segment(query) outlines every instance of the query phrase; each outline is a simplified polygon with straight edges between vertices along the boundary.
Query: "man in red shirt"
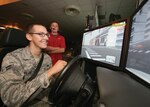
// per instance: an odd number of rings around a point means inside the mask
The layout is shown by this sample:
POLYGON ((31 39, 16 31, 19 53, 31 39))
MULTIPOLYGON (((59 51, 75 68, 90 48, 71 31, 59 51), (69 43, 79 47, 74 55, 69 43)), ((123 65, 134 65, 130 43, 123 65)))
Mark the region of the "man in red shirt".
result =
POLYGON ((52 64, 54 65, 58 60, 62 59, 62 53, 65 52, 66 45, 65 40, 65 38, 61 35, 58 33, 59 29, 59 26, 57 22, 52 22, 50 26, 50 28, 51 30, 49 39, 47 48, 46 49, 46 50, 50 56, 52 60, 52 64))

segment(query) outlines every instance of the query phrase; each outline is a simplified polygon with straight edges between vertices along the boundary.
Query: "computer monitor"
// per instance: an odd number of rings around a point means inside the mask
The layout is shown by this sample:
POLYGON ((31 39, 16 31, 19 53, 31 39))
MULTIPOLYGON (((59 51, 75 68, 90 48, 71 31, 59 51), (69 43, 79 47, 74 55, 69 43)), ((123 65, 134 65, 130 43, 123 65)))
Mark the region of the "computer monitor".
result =
POLYGON ((130 39, 128 53, 127 58, 126 69, 130 72, 136 75, 144 80, 149 83, 150 83, 150 10, 150 0, 143 1, 139 7, 132 16, 131 19, 131 26, 130 39))
POLYGON ((118 66, 119 68, 121 56, 123 43, 127 21, 126 19, 123 20, 119 20, 111 23, 94 29, 84 32, 83 37, 81 51, 81 55, 84 59, 85 58, 98 62, 102 62, 102 63, 114 66, 118 66))

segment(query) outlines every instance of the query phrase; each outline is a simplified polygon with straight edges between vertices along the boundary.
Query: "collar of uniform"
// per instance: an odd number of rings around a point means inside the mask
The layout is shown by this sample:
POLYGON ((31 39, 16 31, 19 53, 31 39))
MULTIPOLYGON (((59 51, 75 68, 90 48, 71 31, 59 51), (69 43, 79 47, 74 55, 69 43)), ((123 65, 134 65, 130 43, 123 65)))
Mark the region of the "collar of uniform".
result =
POLYGON ((29 59, 34 58, 30 51, 28 46, 24 48, 26 49, 23 50, 24 59, 29 59))

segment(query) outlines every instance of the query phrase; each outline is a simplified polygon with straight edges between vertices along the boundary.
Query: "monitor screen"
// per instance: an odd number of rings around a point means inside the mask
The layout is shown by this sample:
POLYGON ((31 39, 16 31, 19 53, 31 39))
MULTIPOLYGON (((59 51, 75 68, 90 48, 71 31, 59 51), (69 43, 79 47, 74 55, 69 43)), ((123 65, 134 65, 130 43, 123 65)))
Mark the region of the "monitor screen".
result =
POLYGON ((122 49, 123 41, 126 25, 126 20, 123 20, 113 23, 88 31, 83 34, 83 38, 81 50, 81 55, 82 57, 90 59, 95 61, 102 62, 106 63, 107 64, 115 66, 119 66, 120 62, 121 53, 122 49))
POLYGON ((129 47, 127 61, 126 65, 126 69, 139 77, 143 79, 147 82, 150 83, 150 10, 150 1, 144 1, 136 11, 133 15, 131 20, 132 20, 131 30, 130 37, 129 47))

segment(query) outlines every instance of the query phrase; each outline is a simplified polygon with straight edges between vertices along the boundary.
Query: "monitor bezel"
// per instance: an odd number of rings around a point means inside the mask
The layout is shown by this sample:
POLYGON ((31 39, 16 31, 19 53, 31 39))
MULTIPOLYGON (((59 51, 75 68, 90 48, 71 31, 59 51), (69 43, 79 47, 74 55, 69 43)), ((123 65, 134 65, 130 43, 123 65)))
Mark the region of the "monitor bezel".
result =
MULTIPOLYGON (((125 18, 123 19, 118 20, 102 25, 97 27, 86 31, 84 32, 83 33, 83 34, 89 32, 99 29, 101 29, 105 27, 110 26, 117 23, 124 22, 126 23, 125 28, 125 32, 124 30, 122 45, 120 57, 120 61, 118 67, 117 65, 113 65, 105 62, 99 61, 94 60, 90 59, 84 57, 83 59, 86 59, 84 60, 89 61, 97 65, 97 66, 101 66, 112 69, 117 70, 123 70, 125 67, 126 58, 124 56, 126 55, 127 51, 128 50, 123 48, 126 48, 128 43, 127 38, 128 40, 128 36, 129 32, 128 34, 129 24, 129 18, 125 18)), ((81 45, 81 49, 80 54, 81 56, 82 47, 81 45)), ((83 36, 82 38, 82 45, 83 43, 83 36)))
POLYGON ((138 13, 141 8, 142 10, 142 7, 149 1, 147 0, 143 0, 141 3, 136 9, 131 16, 129 20, 129 29, 128 34, 129 36, 127 42, 128 40, 128 45, 126 45, 127 47, 126 46, 127 52, 125 55, 125 67, 123 71, 125 72, 133 78, 145 86, 149 88, 150 88, 150 84, 139 76, 138 76, 131 71, 130 71, 126 69, 128 56, 129 53, 128 53, 130 41, 130 37, 132 28, 133 21, 132 20, 137 13, 137 11, 138 13))

